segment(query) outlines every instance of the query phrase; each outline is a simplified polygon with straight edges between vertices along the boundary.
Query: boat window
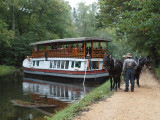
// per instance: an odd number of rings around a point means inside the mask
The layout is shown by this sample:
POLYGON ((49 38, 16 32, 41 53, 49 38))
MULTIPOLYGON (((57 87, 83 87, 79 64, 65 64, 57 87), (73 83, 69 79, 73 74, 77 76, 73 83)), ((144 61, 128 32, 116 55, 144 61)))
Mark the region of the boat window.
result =
POLYGON ((74 61, 72 61, 71 68, 74 68, 74 61))
POLYGON ((40 52, 41 50, 41 45, 37 45, 39 46, 37 47, 40 52))
POLYGON ((68 69, 69 63, 69 61, 66 61, 65 68, 66 69, 68 69))
POLYGON ((35 66, 35 61, 33 61, 33 66, 35 66))
POLYGON ((57 49, 57 45, 56 44, 52 44, 52 49, 57 49))
POLYGON ((39 66, 39 61, 36 61, 36 65, 39 66))
POLYGON ((61 62, 61 69, 64 69, 64 63, 66 62, 62 61, 61 62))
POLYGON ((50 61, 50 68, 52 68, 52 62, 54 61, 50 61))
POLYGON ((63 49, 63 45, 58 45, 58 49, 63 49))
POLYGON ((37 52, 37 48, 38 49, 36 45, 33 46, 34 52, 37 52))
POLYGON ((77 61, 76 63, 75 61, 75 67, 76 67, 80 68, 81 66, 81 61, 77 61))
POLYGON ((93 49, 99 49, 100 44, 99 46, 100 43, 98 42, 93 42, 93 49))
POLYGON ((86 45, 86 51, 85 51, 87 55, 89 52, 90 56, 92 51, 91 48, 91 42, 87 42, 86 45))
POLYGON ((42 45, 40 46, 41 48, 40 49, 41 51, 45 50, 46 46, 47 45, 42 45))
POLYGON ((58 59, 57 64, 57 68, 60 68, 60 61, 58 59))
POLYGON ((47 44, 47 50, 50 50, 52 46, 51 45, 50 43, 48 46, 47 44))
POLYGON ((56 68, 56 65, 57 61, 54 61, 53 66, 53 68, 56 68))
POLYGON ((106 48, 106 42, 101 42, 101 48, 104 49, 106 48))
POLYGON ((79 61, 78 64, 78 68, 81 68, 81 61, 79 61))
POLYGON ((92 61, 93 65, 93 69, 99 69, 98 62, 99 61, 92 61))
POLYGON ((84 45, 82 43, 78 43, 78 49, 82 49, 82 45, 84 45))

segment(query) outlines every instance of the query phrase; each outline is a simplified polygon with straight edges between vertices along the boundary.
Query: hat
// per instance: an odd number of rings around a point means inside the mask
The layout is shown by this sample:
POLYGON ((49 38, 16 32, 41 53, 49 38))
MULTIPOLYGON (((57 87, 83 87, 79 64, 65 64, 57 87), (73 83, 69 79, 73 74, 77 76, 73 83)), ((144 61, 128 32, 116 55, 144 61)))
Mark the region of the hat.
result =
POLYGON ((130 53, 127 53, 126 57, 129 58, 131 58, 132 57, 130 53))
POLYGON ((126 58, 126 55, 123 55, 123 58, 126 58))

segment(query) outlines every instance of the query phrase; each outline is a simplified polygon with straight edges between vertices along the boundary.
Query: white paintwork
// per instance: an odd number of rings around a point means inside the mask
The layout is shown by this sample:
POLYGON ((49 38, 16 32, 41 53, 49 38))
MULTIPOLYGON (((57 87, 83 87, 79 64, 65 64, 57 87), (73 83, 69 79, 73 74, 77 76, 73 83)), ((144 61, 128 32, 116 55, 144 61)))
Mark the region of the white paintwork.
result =
MULTIPOLYGON (((29 68, 46 69, 60 70, 71 71, 83 71, 87 68, 85 68, 85 64, 87 63, 88 59, 84 59, 70 58, 49 58, 48 57, 47 62, 45 58, 30 58, 30 63, 28 59, 28 58, 24 60, 23 63, 23 67, 29 68), (50 68, 50 61, 55 61, 53 60, 65 61, 69 61, 69 68, 67 69, 66 70, 64 66, 64 69, 61 69, 61 65, 60 68, 50 68), (74 64, 74 67, 73 68, 71 67, 72 61, 76 62, 80 61, 81 63, 81 67, 79 68, 75 66, 75 62, 74 64), (39 65, 37 67, 37 61, 39 61, 39 65), (35 64, 33 67, 33 63, 35 60, 35 64)), ((103 59, 91 59, 91 61, 99 61, 99 69, 102 69, 103 59)))

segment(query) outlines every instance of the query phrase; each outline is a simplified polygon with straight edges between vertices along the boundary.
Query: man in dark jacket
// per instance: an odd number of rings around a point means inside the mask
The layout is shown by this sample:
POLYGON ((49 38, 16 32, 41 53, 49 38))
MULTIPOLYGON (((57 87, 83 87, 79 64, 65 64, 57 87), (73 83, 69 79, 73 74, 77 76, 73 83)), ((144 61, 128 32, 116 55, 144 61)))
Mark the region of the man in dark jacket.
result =
POLYGON ((129 88, 128 90, 129 84, 129 79, 131 83, 131 91, 134 92, 134 71, 138 65, 136 61, 133 59, 131 59, 132 57, 130 53, 129 52, 126 56, 127 58, 124 62, 123 67, 123 71, 125 74, 126 83, 125 90, 123 91, 128 92, 129 88))

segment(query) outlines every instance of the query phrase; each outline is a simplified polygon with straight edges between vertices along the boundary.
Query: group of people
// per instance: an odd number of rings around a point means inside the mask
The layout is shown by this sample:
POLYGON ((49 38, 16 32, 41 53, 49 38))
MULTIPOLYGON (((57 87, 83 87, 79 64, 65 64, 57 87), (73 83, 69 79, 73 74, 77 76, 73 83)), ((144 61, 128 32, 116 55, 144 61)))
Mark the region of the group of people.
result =
POLYGON ((130 79, 131 87, 131 92, 134 92, 134 70, 137 68, 138 64, 133 58, 132 60, 132 57, 130 53, 126 53, 128 54, 123 56, 124 60, 123 67, 123 71, 125 79, 125 88, 124 92, 128 92, 129 90, 129 81, 130 79))

